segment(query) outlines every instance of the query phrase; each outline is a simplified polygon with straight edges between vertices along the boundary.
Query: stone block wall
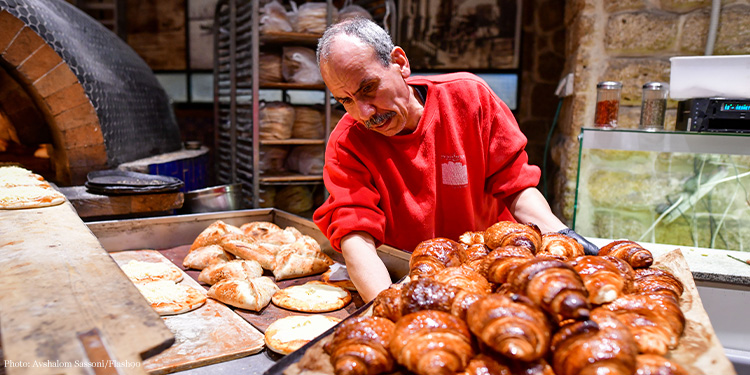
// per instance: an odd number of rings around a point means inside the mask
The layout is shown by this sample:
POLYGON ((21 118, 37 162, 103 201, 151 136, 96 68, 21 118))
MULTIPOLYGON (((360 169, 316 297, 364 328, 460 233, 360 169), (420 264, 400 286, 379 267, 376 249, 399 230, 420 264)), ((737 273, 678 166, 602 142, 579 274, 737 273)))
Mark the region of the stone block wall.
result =
MULTIPOLYGON (((670 72, 669 58, 675 56, 703 55, 709 27, 711 0, 566 0, 564 13, 565 39, 565 61, 562 74, 575 73, 574 94, 565 99, 551 147, 551 159, 557 174, 551 178, 552 207, 556 214, 570 225, 573 217, 579 147, 578 137, 582 126, 591 127, 594 120, 597 82, 610 80, 623 82, 619 128, 637 128, 640 116, 641 88, 644 83, 654 81, 669 82, 670 72)), ((723 0, 721 4, 721 11, 713 55, 750 54, 750 0, 723 0)), ((669 100, 665 128, 674 129, 677 102, 669 100)))

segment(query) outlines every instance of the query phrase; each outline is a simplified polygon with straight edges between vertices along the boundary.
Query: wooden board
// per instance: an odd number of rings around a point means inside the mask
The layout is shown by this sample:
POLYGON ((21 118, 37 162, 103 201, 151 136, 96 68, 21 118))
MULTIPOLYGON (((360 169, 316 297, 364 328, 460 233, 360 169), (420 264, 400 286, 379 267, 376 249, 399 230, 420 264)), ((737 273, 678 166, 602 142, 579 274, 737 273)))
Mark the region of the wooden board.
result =
MULTIPOLYGON (((305 313, 287 310, 270 303, 269 305, 259 312, 241 309, 233 307, 232 308, 236 313, 262 332, 266 330, 269 325, 278 319, 292 315, 310 315, 305 313)), ((182 266, 184 258, 188 252, 190 245, 185 245, 169 249, 161 250, 161 253, 184 271, 197 282, 199 271, 188 269, 182 266)), ((365 304, 357 292, 352 293, 352 302, 340 310, 324 313, 323 315, 331 316, 343 319, 355 312, 358 308, 365 304)), ((313 280, 320 280, 322 275, 311 276, 288 280, 282 280, 276 283, 281 289, 294 285, 300 285, 313 280)), ((266 275, 272 277, 272 274, 266 271, 266 275)), ((210 285, 202 284, 206 289, 210 285)))
POLYGON ((77 215, 70 204, 66 202, 61 205, 36 209, 0 210, 0 330, 2 334, 2 346, 7 374, 90 374, 95 370, 102 372, 116 370, 121 374, 146 374, 140 363, 142 353, 155 354, 172 344, 174 336, 120 269, 77 215), (102 359, 106 357, 118 362, 102 362, 103 366, 95 366, 93 359, 102 359), (48 367, 33 367, 34 362, 52 365, 48 367))
MULTIPOLYGON (((263 335, 225 305, 209 298, 204 306, 187 313, 161 317, 175 336, 176 341, 170 348, 143 362, 143 367, 151 374, 165 374, 229 360, 239 358, 259 352, 264 346, 263 335)), ((132 260, 152 262, 163 262, 173 266, 171 261, 155 250, 138 250, 110 253, 116 262, 122 266, 132 260)), ((181 282, 202 291, 206 291, 198 282, 183 272, 183 278, 181 282)))

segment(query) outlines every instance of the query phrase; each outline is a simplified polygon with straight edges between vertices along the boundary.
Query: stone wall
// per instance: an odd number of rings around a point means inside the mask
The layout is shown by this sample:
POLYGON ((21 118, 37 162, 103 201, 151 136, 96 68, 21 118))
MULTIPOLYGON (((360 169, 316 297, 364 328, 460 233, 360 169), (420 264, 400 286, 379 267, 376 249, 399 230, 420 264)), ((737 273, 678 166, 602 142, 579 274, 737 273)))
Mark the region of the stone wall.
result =
MULTIPOLYGON (((623 85, 619 123, 620 128, 637 128, 640 115, 641 88, 644 83, 652 81, 669 82, 670 70, 669 58, 673 56, 703 55, 708 32, 711 4, 711 0, 567 0, 565 4, 564 23, 566 31, 565 46, 566 59, 562 75, 573 72, 575 76, 574 94, 564 100, 558 127, 553 138, 551 157, 557 172, 551 182, 553 193, 551 203, 554 212, 570 225, 573 217, 579 147, 578 138, 581 127, 592 127, 595 111, 596 83, 607 80, 620 81, 623 85)), ((750 54, 750 0, 723 0, 713 55, 750 54)), ((674 130, 676 101, 669 101, 665 128, 674 130)))

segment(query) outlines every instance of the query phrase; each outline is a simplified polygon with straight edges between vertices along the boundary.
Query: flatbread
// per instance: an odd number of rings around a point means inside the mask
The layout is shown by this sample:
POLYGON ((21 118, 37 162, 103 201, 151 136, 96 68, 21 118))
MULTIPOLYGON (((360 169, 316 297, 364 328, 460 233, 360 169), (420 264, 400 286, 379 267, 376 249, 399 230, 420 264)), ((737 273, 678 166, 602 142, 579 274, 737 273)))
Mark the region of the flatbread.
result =
POLYGON ((308 315, 306 316, 290 316, 277 320, 268 327, 265 332, 265 342, 267 347, 274 352, 285 355, 289 354, 298 349, 325 332, 332 327, 339 323, 341 319, 333 317, 321 315, 308 315))
POLYGON ((260 311, 269 304, 274 293, 280 289, 278 287, 270 277, 261 276, 253 279, 224 279, 211 286, 208 292, 208 296, 225 304, 249 310, 260 311))
POLYGON ((23 168, 12 166, 7 167, 0 167, 0 209, 15 209, 38 208, 58 205, 65 202, 65 198, 63 194, 56 190, 41 176, 23 168))
POLYGON ((193 287, 182 284, 177 284, 171 280, 158 280, 160 281, 143 282, 135 284, 141 293, 151 305, 152 308, 160 315, 172 315, 184 313, 195 309, 203 305, 207 299, 205 293, 193 287))
POLYGON ((170 280, 174 282, 178 282, 182 280, 183 274, 179 268, 164 262, 150 262, 135 260, 131 260, 127 264, 120 266, 123 271, 133 283, 147 282, 163 280, 170 280))
POLYGON ((222 246, 215 244, 197 248, 187 254, 183 260, 183 267, 201 270, 214 264, 227 262, 234 259, 234 255, 224 250, 222 246))
POLYGON ((352 298, 350 293, 345 289, 335 285, 319 281, 311 281, 305 284, 287 287, 278 291, 273 295, 272 300, 274 305, 290 310, 304 312, 326 312, 340 309, 350 303, 352 298))
POLYGON ((198 281, 211 285, 215 284, 218 282, 225 279, 251 279, 259 277, 263 275, 263 270, 261 266, 257 261, 251 260, 234 260, 227 262, 214 264, 203 269, 198 276, 198 281))

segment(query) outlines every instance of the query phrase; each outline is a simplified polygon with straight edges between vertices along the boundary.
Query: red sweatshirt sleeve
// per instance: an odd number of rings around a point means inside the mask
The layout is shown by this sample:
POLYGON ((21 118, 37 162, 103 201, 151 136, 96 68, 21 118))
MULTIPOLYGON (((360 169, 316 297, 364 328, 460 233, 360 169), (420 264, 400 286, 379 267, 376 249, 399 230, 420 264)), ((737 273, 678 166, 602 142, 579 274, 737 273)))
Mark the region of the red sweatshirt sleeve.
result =
POLYGON ((335 250, 341 251, 341 238, 355 231, 363 231, 368 233, 375 239, 376 247, 381 245, 384 241, 386 220, 383 212, 378 206, 381 196, 374 186, 372 177, 369 172, 353 153, 348 151, 346 145, 337 144, 333 137, 338 133, 334 131, 327 149, 323 178, 330 195, 328 200, 315 211, 313 217, 314 222, 326 236, 335 250))

